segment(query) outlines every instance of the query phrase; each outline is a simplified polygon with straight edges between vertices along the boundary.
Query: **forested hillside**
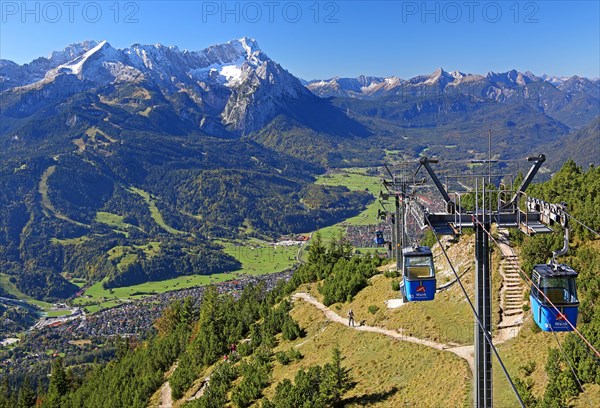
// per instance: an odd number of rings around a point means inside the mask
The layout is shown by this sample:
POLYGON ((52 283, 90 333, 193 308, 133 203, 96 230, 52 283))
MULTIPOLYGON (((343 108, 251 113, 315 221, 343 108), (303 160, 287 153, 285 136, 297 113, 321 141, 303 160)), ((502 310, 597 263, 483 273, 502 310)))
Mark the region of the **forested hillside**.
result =
MULTIPOLYGON (((0 267, 4 273, 14 276, 19 291, 40 299, 68 298, 79 289, 65 280, 61 272, 91 281, 106 279, 105 287, 114 287, 193 274, 207 275, 239 269, 241 265, 212 242, 217 238, 276 237, 282 234, 312 230, 358 213, 372 199, 370 193, 350 192, 347 188, 313 185, 315 175, 322 171, 320 167, 276 153, 250 141, 232 141, 190 136, 165 138, 161 135, 133 132, 108 135, 109 129, 94 128, 83 140, 87 147, 74 153, 59 154, 49 159, 44 156, 6 155, 1 163, 0 216, 0 267)), ((61 151, 59 138, 52 149, 61 151)))

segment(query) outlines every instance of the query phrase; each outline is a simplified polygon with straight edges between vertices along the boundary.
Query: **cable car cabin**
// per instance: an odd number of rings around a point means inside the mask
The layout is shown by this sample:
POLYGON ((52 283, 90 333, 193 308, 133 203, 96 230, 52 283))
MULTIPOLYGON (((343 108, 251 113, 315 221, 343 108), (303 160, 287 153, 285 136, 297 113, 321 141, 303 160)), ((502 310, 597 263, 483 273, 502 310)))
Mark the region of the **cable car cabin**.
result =
POLYGON ((532 275, 532 279, 537 288, 534 285, 531 289, 530 299, 532 315, 537 325, 544 331, 572 331, 577 322, 579 302, 577 298, 576 287, 576 278, 578 273, 568 266, 563 264, 539 264, 534 266, 532 275), (555 309, 552 304, 557 307, 555 309))
POLYGON ((385 243, 384 237, 383 235, 383 231, 379 230, 378 229, 375 233, 376 235, 374 240, 375 244, 380 245, 384 245, 385 243))
POLYGON ((405 298, 409 301, 429 301, 434 299, 436 290, 436 283, 435 272, 432 253, 429 247, 422 246, 420 247, 411 247, 403 248, 403 287, 405 298))

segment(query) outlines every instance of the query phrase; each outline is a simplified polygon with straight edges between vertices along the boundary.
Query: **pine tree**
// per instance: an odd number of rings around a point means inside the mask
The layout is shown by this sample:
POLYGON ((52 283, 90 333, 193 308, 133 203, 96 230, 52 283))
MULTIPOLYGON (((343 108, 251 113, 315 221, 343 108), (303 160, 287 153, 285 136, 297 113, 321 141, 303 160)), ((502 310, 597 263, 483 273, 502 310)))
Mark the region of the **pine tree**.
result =
POLYGON ((4 376, 1 383, 0 384, 0 408, 11 408, 11 401, 10 403, 11 395, 11 388, 9 384, 7 376, 4 376))
POLYGON ((342 366, 342 356, 338 346, 333 349, 332 356, 332 362, 327 364, 323 367, 321 383, 320 384, 320 396, 328 405, 335 406, 340 404, 342 395, 350 388, 349 371, 342 366))
POLYGON ((514 380, 515 386, 522 400, 526 407, 535 407, 537 403, 536 399, 532 392, 533 383, 531 379, 523 380, 517 376, 514 380))
POLYGON ((227 350, 228 345, 223 332, 223 324, 221 302, 217 289, 212 285, 204 292, 198 323, 199 331, 194 343, 197 345, 201 359, 201 363, 205 365, 210 365, 217 361, 227 350))
POLYGON ((19 390, 18 399, 18 408, 30 408, 34 406, 36 401, 36 395, 33 389, 32 389, 30 381, 28 377, 26 377, 23 382, 19 390))
POLYGON ((318 231, 312 239, 310 245, 309 250, 309 254, 308 258, 310 263, 315 263, 319 261, 326 253, 326 249, 322 241, 321 235, 318 231))
POLYGON ((67 376, 64 367, 62 358, 58 357, 53 363, 51 372, 50 383, 48 389, 47 397, 43 407, 49 408, 60 408, 62 397, 68 392, 68 385, 67 376))
POLYGON ((179 322, 185 325, 191 325, 193 318, 193 305, 192 298, 189 296, 184 299, 180 313, 179 320, 179 322))

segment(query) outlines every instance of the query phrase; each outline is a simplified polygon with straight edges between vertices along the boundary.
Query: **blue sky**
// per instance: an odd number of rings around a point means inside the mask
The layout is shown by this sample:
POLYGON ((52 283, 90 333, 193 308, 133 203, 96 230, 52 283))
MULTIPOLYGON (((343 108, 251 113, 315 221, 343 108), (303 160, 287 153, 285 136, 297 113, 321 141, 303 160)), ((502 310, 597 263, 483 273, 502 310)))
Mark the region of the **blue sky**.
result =
POLYGON ((198 50, 214 44, 245 36, 255 38, 266 53, 296 76, 308 79, 365 74, 381 76, 395 75, 405 78, 434 71, 438 67, 472 73, 500 72, 512 69, 563 76, 578 75, 600 78, 600 1, 432 1, 248 1, 234 2, 212 1, 90 1, 66 0, 29 2, 0 0, 0 57, 22 63, 63 48, 68 44, 89 39, 105 39, 118 49, 134 43, 176 45, 183 49, 198 50))

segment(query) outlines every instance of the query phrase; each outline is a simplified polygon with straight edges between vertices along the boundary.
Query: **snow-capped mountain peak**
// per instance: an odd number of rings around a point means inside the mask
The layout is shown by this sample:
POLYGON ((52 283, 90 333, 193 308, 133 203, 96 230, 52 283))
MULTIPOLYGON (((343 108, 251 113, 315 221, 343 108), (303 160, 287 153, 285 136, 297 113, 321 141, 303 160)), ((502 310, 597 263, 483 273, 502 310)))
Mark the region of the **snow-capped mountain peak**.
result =
POLYGON ((246 37, 243 37, 238 40, 236 40, 242 45, 246 52, 249 57, 257 53, 261 52, 261 51, 255 39, 250 38, 246 37))
POLYGON ((82 71, 84 65, 93 55, 101 50, 106 47, 110 47, 110 44, 105 40, 99 43, 94 47, 86 52, 82 55, 78 57, 66 64, 61 65, 56 69, 62 72, 71 71, 69 72, 75 75, 80 75, 82 71))
POLYGON ((98 46, 99 42, 95 40, 88 40, 78 43, 70 44, 61 51, 54 51, 49 55, 47 59, 55 63, 55 66, 61 65, 73 60, 84 54, 90 50, 98 46))
POLYGON ((450 75, 457 80, 461 80, 463 78, 467 76, 467 75, 457 70, 450 72, 450 75))
POLYGON ((562 76, 564 77, 553 76, 545 74, 544 74, 539 77, 540 79, 550 83, 555 86, 558 86, 570 78, 562 76))
POLYGON ((114 82, 129 81, 133 81, 142 77, 141 71, 131 65, 129 60, 123 52, 114 48, 106 41, 101 41, 95 46, 76 58, 51 70, 46 73, 45 78, 40 82, 46 82, 53 81, 58 75, 74 75, 80 80, 84 80, 100 84, 114 82))
POLYGON ((234 86, 240 83, 242 79, 245 66, 249 69, 255 69, 269 61, 268 57, 263 53, 254 39, 244 37, 237 40, 233 40, 221 45, 212 46, 204 50, 192 53, 191 54, 195 59, 194 64, 190 66, 188 73, 192 78, 203 81, 210 79, 217 80, 227 86, 234 86))
POLYGON ((62 51, 53 53, 49 59, 40 58, 36 66, 40 74, 32 75, 30 68, 5 61, 0 64, 0 85, 12 92, 25 94, 35 89, 43 89, 48 95, 56 93, 58 99, 65 84, 74 92, 96 92, 100 89, 114 97, 112 103, 123 106, 130 110, 138 108, 144 117, 157 106, 169 101, 178 107, 178 114, 210 133, 223 133, 225 127, 246 132, 258 129, 280 112, 286 105, 302 99, 310 101, 311 95, 300 81, 263 53, 255 39, 243 37, 222 44, 214 45, 198 51, 181 50, 175 46, 135 44, 125 49, 115 49, 106 41, 97 42, 93 41, 70 45, 62 51), (133 84, 124 91, 130 97, 123 97, 123 93, 111 94, 115 90, 121 91, 120 83, 133 84))
POLYGON ((408 83, 415 86, 434 86, 444 87, 450 83, 454 82, 457 78, 452 75, 444 70, 440 67, 435 70, 434 72, 429 75, 423 75, 415 77, 409 80, 408 83))

